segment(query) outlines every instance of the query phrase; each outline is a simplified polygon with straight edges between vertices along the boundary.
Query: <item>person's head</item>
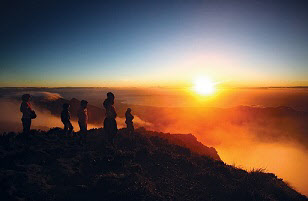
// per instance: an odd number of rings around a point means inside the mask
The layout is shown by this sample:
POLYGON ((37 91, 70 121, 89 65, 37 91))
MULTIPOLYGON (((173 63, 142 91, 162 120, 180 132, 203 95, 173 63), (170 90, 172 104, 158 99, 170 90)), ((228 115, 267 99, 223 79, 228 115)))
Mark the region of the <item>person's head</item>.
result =
POLYGON ((107 94, 107 98, 110 104, 113 105, 114 103, 114 98, 115 98, 113 93, 112 92, 108 92, 107 94))
POLYGON ((127 112, 130 113, 131 113, 131 108, 127 108, 127 112))
POLYGON ((86 108, 88 103, 86 100, 82 100, 81 103, 81 107, 86 108))
POLYGON ((22 97, 22 101, 28 102, 29 101, 31 96, 29 95, 31 94, 23 94, 22 97))
POLYGON ((64 111, 65 110, 69 109, 70 105, 71 104, 65 103, 64 103, 62 107, 63 107, 64 111))
POLYGON ((108 92, 107 94, 107 98, 110 99, 114 99, 114 94, 112 92, 108 92))

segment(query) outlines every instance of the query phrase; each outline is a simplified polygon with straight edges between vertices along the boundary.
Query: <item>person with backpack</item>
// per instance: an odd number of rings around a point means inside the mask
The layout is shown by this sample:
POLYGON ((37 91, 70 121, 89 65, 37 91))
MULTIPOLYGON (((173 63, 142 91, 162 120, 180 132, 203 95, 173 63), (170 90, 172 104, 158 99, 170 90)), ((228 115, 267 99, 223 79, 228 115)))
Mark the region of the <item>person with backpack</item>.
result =
POLYGON ((30 100, 31 95, 29 94, 25 94, 23 95, 22 96, 22 102, 20 108, 21 113, 22 111, 22 119, 21 119, 23 127, 23 133, 25 134, 29 134, 31 126, 31 121, 36 118, 36 115, 35 111, 31 109, 30 100))

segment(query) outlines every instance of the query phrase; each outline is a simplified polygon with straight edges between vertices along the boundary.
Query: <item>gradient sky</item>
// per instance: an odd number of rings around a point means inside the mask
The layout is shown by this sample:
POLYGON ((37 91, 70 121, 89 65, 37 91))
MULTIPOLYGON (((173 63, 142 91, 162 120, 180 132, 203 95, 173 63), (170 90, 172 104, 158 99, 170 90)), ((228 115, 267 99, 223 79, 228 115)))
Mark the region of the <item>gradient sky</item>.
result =
POLYGON ((220 0, 198 1, 56 1, 39 0, 15 1, 11 0, 0 5, 0 86, 154 86, 187 85, 198 75, 205 75, 218 82, 238 86, 283 86, 308 85, 308 6, 302 1, 273 1, 269 0, 259 1, 224 1, 220 0))

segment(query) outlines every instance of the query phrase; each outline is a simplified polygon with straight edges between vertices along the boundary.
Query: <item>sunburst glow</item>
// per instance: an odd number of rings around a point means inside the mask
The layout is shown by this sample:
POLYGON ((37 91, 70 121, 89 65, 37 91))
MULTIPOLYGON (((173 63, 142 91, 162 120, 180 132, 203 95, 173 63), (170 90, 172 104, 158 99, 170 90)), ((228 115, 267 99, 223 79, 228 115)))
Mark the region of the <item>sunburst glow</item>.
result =
POLYGON ((194 82, 193 90, 200 95, 210 95, 214 93, 215 91, 215 83, 210 80, 209 78, 205 77, 199 77, 195 79, 194 82))

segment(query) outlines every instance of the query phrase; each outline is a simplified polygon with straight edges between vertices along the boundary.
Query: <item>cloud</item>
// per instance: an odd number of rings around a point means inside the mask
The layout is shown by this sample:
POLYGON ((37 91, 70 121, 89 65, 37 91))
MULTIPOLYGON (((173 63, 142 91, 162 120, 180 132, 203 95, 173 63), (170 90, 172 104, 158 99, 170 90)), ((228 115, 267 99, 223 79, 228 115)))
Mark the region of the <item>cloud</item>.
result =
POLYGON ((35 92, 35 93, 31 95, 36 96, 43 96, 44 98, 45 99, 51 101, 57 100, 58 99, 63 98, 60 94, 56 93, 46 92, 35 92))
MULTIPOLYGON (((154 127, 152 123, 148 122, 147 122, 143 120, 139 117, 135 115, 134 116, 134 121, 133 119, 134 127, 136 128, 143 127, 148 128, 152 128, 154 127)), ((126 126, 125 120, 126 120, 125 118, 117 117, 116 119, 118 127, 119 128, 125 128, 126 126)))
POLYGON ((25 90, 21 91, 10 91, 4 94, 3 93, 3 98, 8 99, 14 99, 20 101, 23 94, 29 94, 34 97, 42 97, 43 99, 51 101, 56 100, 60 98, 64 98, 58 93, 54 93, 45 91, 36 91, 28 90, 25 90))

